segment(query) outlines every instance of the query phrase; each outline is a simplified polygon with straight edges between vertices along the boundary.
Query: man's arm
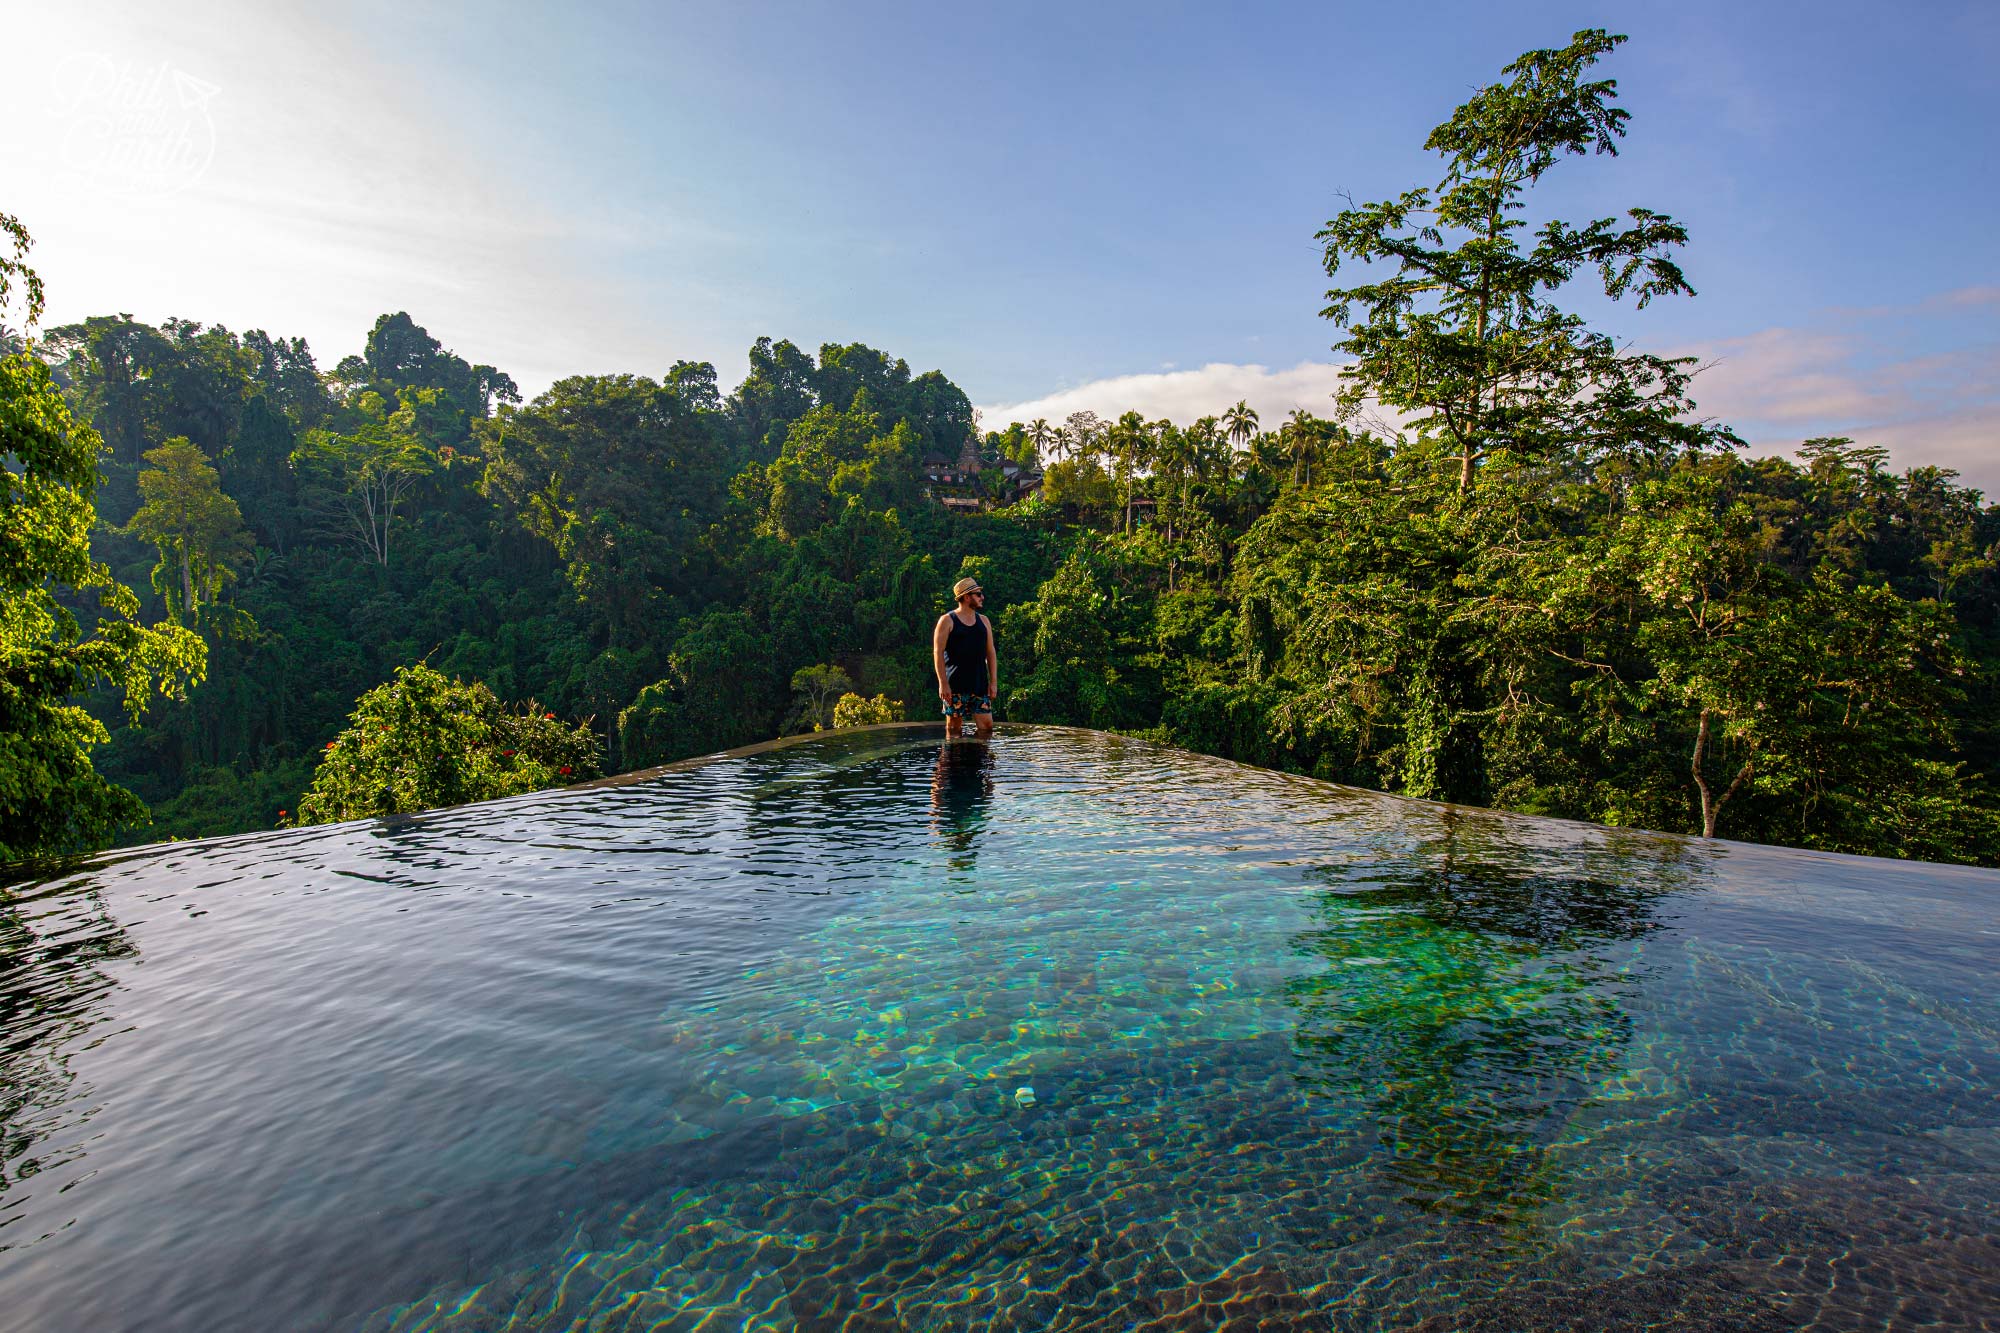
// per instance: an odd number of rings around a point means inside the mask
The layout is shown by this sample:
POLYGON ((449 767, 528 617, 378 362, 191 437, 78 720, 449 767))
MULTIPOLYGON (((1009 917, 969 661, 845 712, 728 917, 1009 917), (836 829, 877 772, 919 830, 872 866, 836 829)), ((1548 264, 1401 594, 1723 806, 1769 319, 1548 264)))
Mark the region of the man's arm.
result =
POLYGON ((997 650, 991 621, 982 614, 981 618, 986 627, 986 652, 988 664, 988 695, 997 702, 999 691, 998 683, 997 650))
POLYGON ((948 636, 947 616, 940 616, 934 627, 933 640, 934 668, 938 684, 939 699, 948 701, 951 694, 945 659, 945 647, 948 636))

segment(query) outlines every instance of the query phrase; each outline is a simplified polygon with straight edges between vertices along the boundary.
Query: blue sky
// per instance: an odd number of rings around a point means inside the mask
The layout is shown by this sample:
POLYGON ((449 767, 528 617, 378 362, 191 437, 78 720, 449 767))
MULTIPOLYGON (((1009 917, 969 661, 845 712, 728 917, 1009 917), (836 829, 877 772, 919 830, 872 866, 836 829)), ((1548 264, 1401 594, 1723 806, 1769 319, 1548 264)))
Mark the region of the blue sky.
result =
POLYGON ((1566 163, 1536 195, 1536 211, 1578 219, 1643 204, 1690 226, 1685 265, 1701 296, 1637 311, 1579 298, 1578 305, 1621 338, 1713 362, 1698 384, 1702 405, 1772 449, 1824 431, 1880 440, 1903 462, 1943 462, 2000 491, 2000 169, 2000 4, 1008 6, 612 6, 284 5, 77 0, 33 14, 0 84, 0 204, 35 231, 54 322, 118 309, 306 335, 326 366, 354 349, 377 312, 405 308, 460 354, 509 369, 532 391, 567 373, 660 370, 679 357, 713 360, 732 383, 755 336, 867 342, 954 377, 993 419, 1095 406, 1187 418, 1246 396, 1268 413, 1323 404, 1334 374, 1315 231, 1339 206, 1435 179, 1428 129, 1518 52, 1600 25, 1633 38, 1605 64, 1634 120, 1621 157, 1566 163), (91 117, 158 68, 193 79, 165 109, 186 160, 146 175, 103 160, 91 117))

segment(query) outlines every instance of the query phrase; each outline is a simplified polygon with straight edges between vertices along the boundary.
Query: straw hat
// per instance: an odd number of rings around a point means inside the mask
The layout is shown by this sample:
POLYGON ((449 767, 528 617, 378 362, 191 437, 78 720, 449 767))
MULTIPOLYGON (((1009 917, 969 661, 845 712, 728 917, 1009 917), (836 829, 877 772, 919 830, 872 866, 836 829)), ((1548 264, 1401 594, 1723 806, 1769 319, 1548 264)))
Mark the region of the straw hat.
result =
POLYGON ((955 602, 961 600, 970 593, 983 593, 983 589, 975 578, 967 577, 959 580, 955 583, 953 590, 955 602))

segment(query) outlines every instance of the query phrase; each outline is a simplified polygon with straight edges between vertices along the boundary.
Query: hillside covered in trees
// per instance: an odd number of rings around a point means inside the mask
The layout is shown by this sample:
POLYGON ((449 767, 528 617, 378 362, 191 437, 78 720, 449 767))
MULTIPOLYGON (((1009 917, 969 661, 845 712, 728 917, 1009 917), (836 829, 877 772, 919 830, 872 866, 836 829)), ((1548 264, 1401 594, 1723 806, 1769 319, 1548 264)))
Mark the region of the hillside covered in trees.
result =
MULTIPOLYGON (((1747 457, 1724 425, 1701 417, 1694 367, 1629 350, 1556 303, 1573 279, 1633 303, 1693 294, 1672 256, 1687 238, 1669 217, 1641 208, 1577 224, 1527 218, 1532 185, 1567 158, 1612 150, 1626 128, 1610 83, 1585 76, 1618 39, 1585 33, 1564 50, 1529 53, 1432 134, 1444 171, 1435 186, 1342 212, 1323 231, 1336 349, 1355 366, 1343 399, 1267 422, 1241 403, 1187 423, 1124 416, 980 425, 953 382, 868 346, 758 340, 732 389, 705 363, 679 361, 657 376, 577 375, 526 402, 507 373, 457 357, 404 312, 380 317, 360 352, 323 367, 303 341, 197 323, 101 316, 0 347, 48 374, 72 413, 102 436, 92 553, 140 597, 135 621, 200 636, 206 677, 134 721, 107 678, 86 701, 110 733, 95 767, 152 810, 128 841, 265 828, 292 814, 360 697, 417 662, 515 705, 589 725, 606 771, 649 765, 828 721, 827 667, 925 717, 935 709, 927 631, 961 573, 980 577, 997 618, 1004 718, 1122 729, 1231 758, 1428 798, 1621 824, 1882 855, 2000 862, 2000 511, 1944 470, 1891 471, 1883 451, 1839 439, 1812 440, 1794 461, 1747 457), (925 457, 956 457, 970 435, 985 455, 1043 467, 1041 492, 982 513, 950 511, 926 493, 925 457)), ((64 592, 65 605, 88 622, 99 601, 64 592)))

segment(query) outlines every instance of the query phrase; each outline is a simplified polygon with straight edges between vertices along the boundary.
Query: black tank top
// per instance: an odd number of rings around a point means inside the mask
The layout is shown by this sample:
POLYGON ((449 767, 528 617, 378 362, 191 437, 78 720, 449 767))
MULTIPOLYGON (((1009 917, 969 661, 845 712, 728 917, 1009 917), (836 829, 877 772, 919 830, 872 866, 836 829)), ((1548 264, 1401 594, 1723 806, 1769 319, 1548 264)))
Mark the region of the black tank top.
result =
POLYGON ((983 616, 976 616, 973 624, 967 626, 953 611, 949 616, 951 624, 944 650, 948 683, 952 693, 970 695, 985 695, 989 693, 987 648, 987 629, 983 616))

